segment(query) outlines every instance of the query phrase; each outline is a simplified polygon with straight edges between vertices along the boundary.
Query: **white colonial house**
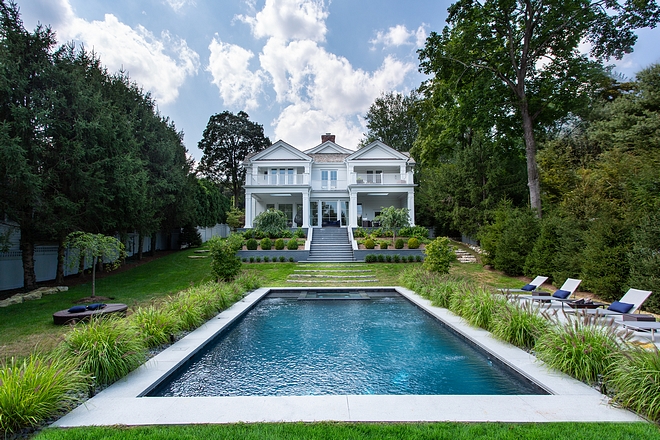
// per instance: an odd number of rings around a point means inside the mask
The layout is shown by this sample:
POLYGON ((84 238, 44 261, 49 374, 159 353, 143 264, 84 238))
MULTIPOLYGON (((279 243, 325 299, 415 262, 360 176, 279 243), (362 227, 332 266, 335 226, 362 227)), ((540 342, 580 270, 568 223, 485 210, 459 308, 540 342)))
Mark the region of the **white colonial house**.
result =
POLYGON ((356 151, 344 148, 335 143, 335 135, 327 134, 322 136, 322 144, 304 152, 280 140, 261 152, 249 155, 242 164, 246 171, 245 227, 251 229, 254 217, 270 208, 279 209, 285 213, 292 227, 317 227, 332 226, 347 227, 370 226, 383 207, 408 208, 411 222, 414 226, 414 187, 412 170, 415 163, 408 153, 399 152, 379 141, 374 142, 356 151))

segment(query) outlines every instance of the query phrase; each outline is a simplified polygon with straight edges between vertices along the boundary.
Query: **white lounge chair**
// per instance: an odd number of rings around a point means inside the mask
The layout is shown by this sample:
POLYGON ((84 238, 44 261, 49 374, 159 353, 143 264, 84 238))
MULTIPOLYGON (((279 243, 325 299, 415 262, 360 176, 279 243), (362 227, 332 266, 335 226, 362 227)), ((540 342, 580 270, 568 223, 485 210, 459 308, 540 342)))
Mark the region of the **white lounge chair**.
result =
POLYGON ((631 288, 620 300, 614 302, 606 309, 597 309, 587 310, 586 313, 601 316, 605 315, 608 316, 620 316, 624 314, 634 314, 652 293, 651 291, 640 290, 631 288))
POLYGON ((521 295, 517 298, 539 301, 552 301, 563 302, 561 303, 567 302, 574 301, 573 295, 577 288, 581 282, 581 280, 577 279, 568 278, 558 290, 554 292, 551 296, 533 295, 531 296, 521 295))
POLYGON ((543 284, 548 278, 544 276, 537 276, 528 284, 519 289, 501 288, 499 290, 504 293, 509 292, 513 293, 528 292, 533 292, 543 284))

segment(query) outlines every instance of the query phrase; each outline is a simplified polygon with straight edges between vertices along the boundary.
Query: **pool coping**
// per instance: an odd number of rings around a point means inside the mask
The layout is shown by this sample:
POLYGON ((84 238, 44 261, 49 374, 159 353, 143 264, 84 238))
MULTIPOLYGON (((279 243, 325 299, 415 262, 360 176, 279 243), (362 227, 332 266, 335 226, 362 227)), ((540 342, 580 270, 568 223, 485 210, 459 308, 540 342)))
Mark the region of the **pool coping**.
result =
MULTIPOLYGON (((503 362, 553 394, 547 395, 344 395, 310 396, 222 397, 140 397, 226 326, 231 324, 269 292, 271 288, 257 289, 235 304, 148 361, 144 365, 82 404, 52 424, 53 427, 65 427, 103 425, 150 425, 255 422, 301 422, 324 421, 371 422, 457 421, 462 422, 632 422, 644 420, 633 413, 610 405, 608 398, 589 386, 566 375, 549 369, 527 352, 494 338, 485 330, 469 326, 464 320, 445 309, 432 306, 430 302, 407 289, 395 286, 359 287, 360 290, 393 289, 406 298, 503 362)), ((285 290, 310 290, 303 287, 285 290)))

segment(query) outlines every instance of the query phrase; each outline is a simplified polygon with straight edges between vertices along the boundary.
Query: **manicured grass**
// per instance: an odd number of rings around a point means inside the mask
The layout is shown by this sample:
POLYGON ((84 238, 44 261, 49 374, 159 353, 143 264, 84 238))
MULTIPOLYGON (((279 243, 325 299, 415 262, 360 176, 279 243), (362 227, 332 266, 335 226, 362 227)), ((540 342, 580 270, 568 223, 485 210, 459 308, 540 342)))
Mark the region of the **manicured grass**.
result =
MULTIPOLYGON (((96 284, 96 295, 111 298, 112 302, 123 303, 133 306, 151 299, 180 291, 194 284, 210 280, 210 259, 192 259, 187 257, 194 254, 194 250, 187 250, 167 255, 147 263, 98 280, 96 284)), ((41 299, 10 306, 0 309, 0 363, 13 356, 24 357, 36 350, 48 352, 59 343, 63 334, 68 331, 69 326, 54 326, 52 315, 56 311, 69 308, 78 300, 91 295, 91 276, 87 275, 88 283, 72 287, 69 291, 45 296, 41 299)))
POLYGON ((656 426, 648 423, 557 423, 535 424, 473 423, 326 423, 243 424, 219 425, 163 426, 137 427, 97 427, 66 429, 47 429, 36 435, 35 440, 80 440, 95 439, 116 440, 135 439, 185 439, 189 440, 224 439, 304 439, 308 440, 377 439, 467 439, 482 438, 502 440, 526 439, 569 440, 605 440, 609 439, 626 440, 656 439, 660 437, 660 432, 656 426))

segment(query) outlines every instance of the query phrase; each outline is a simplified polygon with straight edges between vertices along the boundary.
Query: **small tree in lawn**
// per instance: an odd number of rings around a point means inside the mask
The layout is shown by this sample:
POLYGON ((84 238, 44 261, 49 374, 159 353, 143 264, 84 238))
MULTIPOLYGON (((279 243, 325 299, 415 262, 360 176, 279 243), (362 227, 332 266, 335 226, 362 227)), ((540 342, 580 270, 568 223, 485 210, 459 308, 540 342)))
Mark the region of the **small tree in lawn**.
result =
POLYGON ((449 273, 450 263, 456 260, 456 256, 451 246, 448 238, 444 237, 439 237, 427 245, 424 251, 426 255, 423 264, 424 269, 432 272, 436 272, 441 274, 445 274, 449 273))
POLYGON ((241 234, 231 234, 226 240, 219 237, 214 237, 208 242, 212 259, 212 273, 216 280, 221 281, 232 281, 238 274, 242 266, 240 258, 236 256, 236 252, 241 249, 243 240, 241 234))
POLYGON ((119 267, 121 260, 125 254, 123 243, 114 237, 108 236, 101 234, 94 234, 77 231, 68 235, 65 241, 65 246, 79 249, 81 255, 88 255, 92 257, 92 297, 95 297, 95 277, 96 267, 98 260, 111 262, 113 269, 119 267))
POLYGON ((409 211, 407 208, 402 208, 398 209, 391 206, 386 208, 384 207, 381 208, 381 214, 374 219, 379 221, 382 227, 393 231, 393 243, 396 239, 396 233, 398 229, 410 226, 409 211))

